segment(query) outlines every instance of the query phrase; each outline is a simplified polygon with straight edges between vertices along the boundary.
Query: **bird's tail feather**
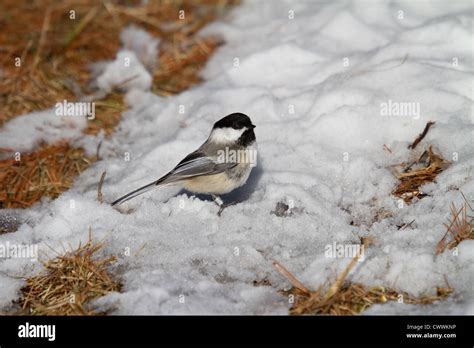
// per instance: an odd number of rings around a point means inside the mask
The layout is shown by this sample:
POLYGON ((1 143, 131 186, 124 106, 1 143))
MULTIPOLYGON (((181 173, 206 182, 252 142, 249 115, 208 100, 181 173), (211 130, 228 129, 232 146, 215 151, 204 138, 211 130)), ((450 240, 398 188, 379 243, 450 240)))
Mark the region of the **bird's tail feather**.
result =
POLYGON ((114 201, 111 205, 114 206, 114 205, 121 204, 139 195, 153 189, 153 188, 157 187, 157 185, 156 181, 149 184, 135 190, 121 197, 114 201))
POLYGON ((131 192, 125 195, 114 201, 111 205, 113 206, 119 204, 121 204, 135 197, 153 189, 159 186, 166 184, 168 182, 166 182, 169 176, 169 174, 168 174, 158 180, 146 185, 131 192))

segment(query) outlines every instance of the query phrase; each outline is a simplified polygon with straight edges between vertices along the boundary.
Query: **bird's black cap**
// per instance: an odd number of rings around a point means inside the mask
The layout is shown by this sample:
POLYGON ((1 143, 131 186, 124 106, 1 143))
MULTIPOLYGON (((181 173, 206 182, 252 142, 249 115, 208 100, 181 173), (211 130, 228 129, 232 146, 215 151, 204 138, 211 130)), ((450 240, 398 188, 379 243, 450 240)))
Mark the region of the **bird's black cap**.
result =
POLYGON ((246 127, 250 129, 256 128, 255 127, 252 123, 251 119, 246 115, 242 113, 233 113, 231 114, 226 116, 221 119, 214 124, 213 128, 228 128, 241 129, 245 127, 246 127))

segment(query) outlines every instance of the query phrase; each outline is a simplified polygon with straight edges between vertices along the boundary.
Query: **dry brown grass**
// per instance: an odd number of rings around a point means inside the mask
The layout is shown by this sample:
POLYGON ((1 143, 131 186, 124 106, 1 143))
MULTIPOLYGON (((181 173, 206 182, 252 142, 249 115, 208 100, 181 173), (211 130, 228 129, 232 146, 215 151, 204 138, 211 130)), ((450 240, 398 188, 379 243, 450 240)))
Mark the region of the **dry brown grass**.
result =
POLYGON ((94 159, 85 157, 83 150, 71 147, 67 142, 55 145, 47 145, 32 153, 27 153, 21 154, 21 160, 16 162, 15 158, 10 158, 0 161, 0 208, 24 208, 30 206, 38 201, 44 196, 55 198, 71 186, 75 177, 88 167, 94 159))
POLYGON ((443 159, 441 155, 434 153, 431 144, 425 152, 415 161, 408 164, 404 163, 400 165, 395 165, 401 169, 396 175, 400 182, 392 192, 392 194, 403 199, 405 202, 410 203, 415 198, 421 198, 426 195, 420 190, 420 186, 432 182, 434 182, 438 174, 442 172, 450 164, 443 159), (415 165, 416 169, 412 169, 415 165))
POLYGON ((436 289, 436 295, 427 295, 419 297, 414 297, 405 292, 399 292, 391 288, 379 287, 367 287, 361 284, 349 282, 345 282, 339 290, 332 297, 325 299, 324 292, 321 287, 307 295, 295 288, 283 293, 286 295, 292 294, 295 298, 295 302, 290 309, 290 314, 295 315, 313 314, 326 315, 356 315, 361 313, 370 307, 375 304, 383 304, 392 301, 398 301, 403 298, 403 303, 409 304, 426 305, 445 299, 454 291, 450 287, 436 289))
MULTIPOLYGON (((150 1, 143 6, 141 1, 96 0, 68 0, 59 2, 54 0, 35 1, 23 0, 3 0, 0 15, 0 66, 2 66, 0 80, 0 127, 11 118, 25 113, 47 109, 64 100, 75 101, 94 92, 91 88, 91 63, 114 58, 120 46, 120 31, 129 24, 136 24, 161 40, 159 62, 152 72, 154 78, 152 92, 166 96, 179 93, 200 82, 199 73, 213 52, 222 42, 216 37, 199 38, 196 34, 199 30, 237 4, 239 0, 150 1), (185 19, 179 19, 179 10, 185 10, 185 19), (21 58, 21 67, 15 66, 15 58, 21 58), (75 20, 70 18, 70 10, 75 10, 75 20)), ((25 208, 36 202, 44 195, 54 198, 70 186, 73 179, 95 159, 87 158, 79 159, 76 155, 84 152, 80 149, 73 149, 65 144, 39 148, 36 152, 22 155, 22 164, 9 159, 0 161, 0 207, 12 207, 25 208)), ((114 91, 96 102, 96 117, 88 123, 84 133, 94 135, 103 130, 109 137, 121 120, 121 112, 126 109, 122 92, 114 91)))
POLYGON ((439 255, 447 249, 452 249, 458 246, 463 240, 474 239, 474 215, 472 215, 474 212, 473 208, 470 206, 466 197, 462 194, 464 201, 459 209, 453 202, 450 207, 451 212, 451 216, 448 223, 443 225, 447 228, 445 235, 438 243, 436 249, 436 255, 439 255))
POLYGON ((17 302, 22 307, 18 314, 39 315, 98 315, 106 313, 98 313, 88 308, 87 304, 92 300, 112 292, 120 291, 121 284, 112 278, 108 270, 111 264, 116 260, 115 256, 101 257, 96 256, 97 252, 103 247, 104 243, 93 243, 91 235, 85 245, 81 245, 76 249, 43 263, 45 270, 42 274, 26 279, 26 285, 21 290, 22 295, 17 302))
MULTIPOLYGON (((294 287, 287 291, 281 291, 280 293, 286 296, 293 296, 293 304, 288 313, 294 315, 305 315, 309 314, 328 315, 353 315, 360 314, 374 304, 381 304, 391 301, 403 301, 403 303, 425 305, 447 298, 454 291, 449 287, 436 289, 436 295, 427 295, 419 297, 414 297, 405 292, 398 292, 397 290, 380 286, 376 287, 367 287, 361 284, 351 282, 346 280, 348 275, 358 262, 362 254, 358 253, 338 276, 334 282, 328 287, 322 285, 314 291, 310 290, 301 283, 298 279, 279 263, 274 260, 274 264, 279 273, 286 277, 294 287)), ((373 244, 373 239, 369 237, 361 240, 363 248, 373 244)))

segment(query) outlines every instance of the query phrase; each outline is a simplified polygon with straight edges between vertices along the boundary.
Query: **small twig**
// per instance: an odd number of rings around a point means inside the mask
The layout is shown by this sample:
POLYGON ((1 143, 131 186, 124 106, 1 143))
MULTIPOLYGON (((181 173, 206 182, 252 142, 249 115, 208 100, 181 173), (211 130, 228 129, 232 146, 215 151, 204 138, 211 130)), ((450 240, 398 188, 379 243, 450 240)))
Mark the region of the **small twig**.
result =
POLYGON ((289 280, 292 285, 296 288, 297 288, 304 293, 309 296, 311 292, 294 276, 282 265, 277 261, 273 259, 272 263, 273 265, 279 273, 289 280))
POLYGON ((104 171, 101 176, 99 183, 98 190, 98 201, 101 203, 103 203, 103 199, 102 188, 104 180, 106 175, 106 171, 104 171))
POLYGON ((399 227, 398 226, 398 230, 403 230, 408 227, 412 225, 411 224, 417 219, 413 219, 411 222, 407 223, 405 223, 399 227))
POLYGON ((391 154, 394 152, 385 144, 383 145, 384 149, 385 149, 391 154))
POLYGON ((102 139, 98 144, 96 151, 96 157, 98 161, 100 159, 99 154, 100 156, 100 151, 102 143, 102 139))
POLYGON ((431 126, 435 124, 435 122, 429 121, 426 125, 422 133, 418 135, 418 136, 412 144, 408 146, 408 148, 413 150, 418 144, 419 143, 421 142, 428 132, 431 126))

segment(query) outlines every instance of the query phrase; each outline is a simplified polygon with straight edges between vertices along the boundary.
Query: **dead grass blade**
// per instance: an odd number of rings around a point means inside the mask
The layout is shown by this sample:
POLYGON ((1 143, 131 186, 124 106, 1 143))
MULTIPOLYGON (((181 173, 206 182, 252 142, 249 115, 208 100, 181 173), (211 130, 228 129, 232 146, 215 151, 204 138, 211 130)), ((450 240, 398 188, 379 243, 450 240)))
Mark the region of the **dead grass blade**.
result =
POLYGON ((96 6, 91 9, 80 21, 77 25, 65 38, 62 43, 64 47, 67 47, 84 29, 92 20, 97 14, 100 10, 100 6, 96 6))
POLYGON ((303 293, 309 295, 310 291, 292 274, 282 265, 277 261, 273 259, 273 265, 280 274, 287 278, 294 287, 298 289, 303 293))
POLYGON ((338 292, 341 287, 341 286, 349 273, 355 266, 359 260, 363 252, 364 244, 362 244, 360 249, 357 250, 357 253, 343 271, 338 275, 336 280, 329 289, 326 293, 323 298, 323 301, 326 302, 338 292), (359 251, 362 250, 362 253, 359 251))

